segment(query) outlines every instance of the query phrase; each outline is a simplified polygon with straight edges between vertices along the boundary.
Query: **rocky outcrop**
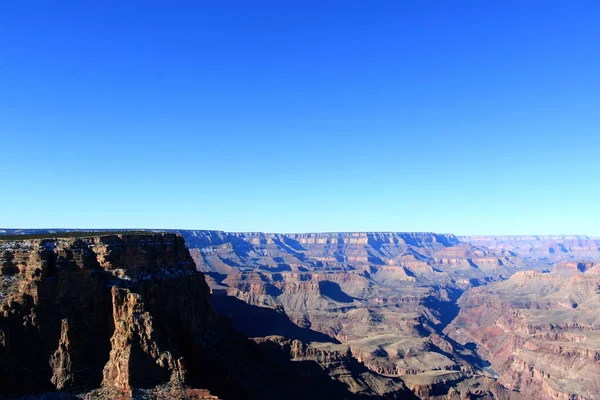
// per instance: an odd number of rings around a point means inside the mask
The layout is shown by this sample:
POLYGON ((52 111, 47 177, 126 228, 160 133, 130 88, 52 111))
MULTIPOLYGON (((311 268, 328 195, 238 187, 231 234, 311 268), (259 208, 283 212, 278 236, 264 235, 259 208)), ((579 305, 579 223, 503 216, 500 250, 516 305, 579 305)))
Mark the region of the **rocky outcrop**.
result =
POLYGON ((185 381, 184 338, 193 336, 211 321, 213 313, 208 301, 209 290, 201 274, 197 272, 182 238, 174 234, 112 235, 92 237, 10 241, 0 241, 0 263, 2 267, 0 309, 0 374, 7 379, 2 390, 14 393, 85 388, 102 385, 128 392, 134 387, 145 387, 167 382, 185 381))
POLYGON ((256 338, 255 341, 263 345, 279 346, 285 354, 289 354, 290 358, 296 362, 316 362, 335 380, 348 386, 351 392, 359 396, 389 399, 401 399, 412 398, 409 390, 401 379, 382 376, 371 371, 355 359, 347 346, 328 343, 318 343, 308 344, 296 339, 290 339, 279 336, 269 336, 262 338, 256 338))
POLYGON ((115 328, 111 340, 111 349, 109 360, 103 370, 104 384, 124 390, 130 390, 132 386, 137 387, 148 387, 160 382, 173 381, 184 381, 184 375, 183 358, 176 360, 171 353, 160 349, 158 345, 157 331, 151 314, 147 310, 141 296, 126 289, 113 287, 112 291, 114 324, 115 328))

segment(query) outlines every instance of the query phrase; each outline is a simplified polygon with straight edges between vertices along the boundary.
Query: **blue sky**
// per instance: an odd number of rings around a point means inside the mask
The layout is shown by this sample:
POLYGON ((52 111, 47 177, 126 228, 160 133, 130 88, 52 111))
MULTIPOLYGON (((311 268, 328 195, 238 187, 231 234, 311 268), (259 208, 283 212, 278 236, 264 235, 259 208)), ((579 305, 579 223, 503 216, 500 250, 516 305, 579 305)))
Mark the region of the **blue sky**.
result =
POLYGON ((314 231, 431 231, 473 234, 583 233, 600 236, 600 3, 596 1, 224 1, 38 1, 3 1, 0 10, 0 227, 185 228, 291 232, 314 231))

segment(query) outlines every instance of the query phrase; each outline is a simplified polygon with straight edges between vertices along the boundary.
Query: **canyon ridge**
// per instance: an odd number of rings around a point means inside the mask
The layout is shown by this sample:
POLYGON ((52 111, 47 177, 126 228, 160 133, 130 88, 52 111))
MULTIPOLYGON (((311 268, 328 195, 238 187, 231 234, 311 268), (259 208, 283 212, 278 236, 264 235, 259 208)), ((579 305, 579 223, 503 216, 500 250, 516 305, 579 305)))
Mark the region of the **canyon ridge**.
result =
POLYGON ((599 337, 600 239, 583 236, 462 237, 431 233, 332 233, 278 234, 183 230, 134 232, 0 229, 0 395, 7 398, 56 395, 66 398, 267 398, 526 399, 599 399, 600 345, 599 337))

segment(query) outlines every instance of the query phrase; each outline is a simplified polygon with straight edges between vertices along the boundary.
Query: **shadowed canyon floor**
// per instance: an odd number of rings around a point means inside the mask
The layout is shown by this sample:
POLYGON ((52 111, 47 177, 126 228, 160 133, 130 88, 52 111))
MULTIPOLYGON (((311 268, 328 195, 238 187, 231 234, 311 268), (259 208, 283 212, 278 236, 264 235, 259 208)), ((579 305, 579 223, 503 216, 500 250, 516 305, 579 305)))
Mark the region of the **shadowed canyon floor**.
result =
POLYGON ((23 394, 26 386, 34 392, 65 391, 81 397, 111 397, 117 393, 136 398, 201 398, 214 395, 224 398, 392 398, 457 399, 593 399, 598 397, 600 339, 597 333, 599 240, 585 237, 459 237, 429 233, 354 233, 290 234, 230 233, 215 231, 172 231, 182 236, 167 233, 99 234, 47 239, 43 236, 74 235, 59 232, 4 230, 3 234, 41 234, 28 240, 0 240, 2 279, 0 306, 0 364, 5 394, 23 394))

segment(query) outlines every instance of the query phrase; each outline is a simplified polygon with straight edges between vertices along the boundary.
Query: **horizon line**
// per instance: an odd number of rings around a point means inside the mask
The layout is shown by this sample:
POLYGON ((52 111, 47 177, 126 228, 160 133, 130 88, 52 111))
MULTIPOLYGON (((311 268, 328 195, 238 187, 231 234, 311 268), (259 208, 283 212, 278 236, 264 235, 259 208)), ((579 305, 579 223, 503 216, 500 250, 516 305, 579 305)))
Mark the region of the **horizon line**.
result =
POLYGON ((458 234, 446 232, 426 231, 391 231, 387 230, 383 231, 371 230, 337 231, 316 231, 294 232, 284 232, 262 231, 258 230, 254 231, 243 231, 216 229, 204 229, 172 228, 11 228, 1 227, 0 232, 5 231, 24 230, 34 230, 49 231, 53 230, 98 232, 107 231, 151 231, 155 232, 168 231, 194 231, 217 232, 240 234, 258 234, 281 235, 323 234, 424 234, 447 235, 458 237, 477 237, 481 238, 488 237, 565 237, 571 236, 576 237, 584 237, 592 239, 600 237, 593 235, 582 233, 523 234, 458 234))

